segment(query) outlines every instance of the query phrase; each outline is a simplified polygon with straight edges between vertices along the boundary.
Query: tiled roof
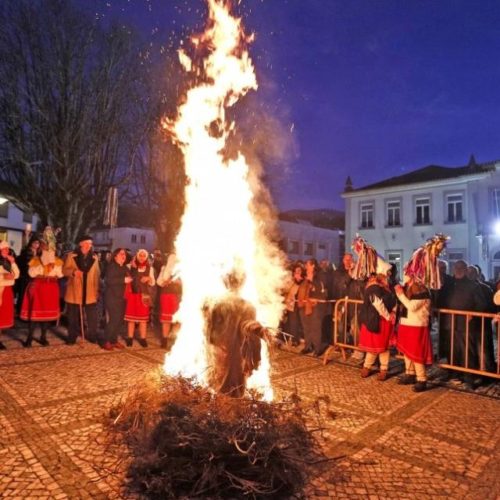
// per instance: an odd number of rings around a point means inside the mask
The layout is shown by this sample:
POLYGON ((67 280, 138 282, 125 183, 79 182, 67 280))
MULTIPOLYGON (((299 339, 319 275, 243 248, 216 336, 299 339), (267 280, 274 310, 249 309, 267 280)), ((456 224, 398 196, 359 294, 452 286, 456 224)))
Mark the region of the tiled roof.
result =
POLYGON ((458 177, 483 173, 494 170, 496 161, 480 164, 470 163, 469 165, 461 167, 446 167, 434 165, 430 165, 399 176, 391 178, 356 189, 349 192, 357 192, 367 190, 384 188, 403 185, 448 179, 452 179, 458 177))

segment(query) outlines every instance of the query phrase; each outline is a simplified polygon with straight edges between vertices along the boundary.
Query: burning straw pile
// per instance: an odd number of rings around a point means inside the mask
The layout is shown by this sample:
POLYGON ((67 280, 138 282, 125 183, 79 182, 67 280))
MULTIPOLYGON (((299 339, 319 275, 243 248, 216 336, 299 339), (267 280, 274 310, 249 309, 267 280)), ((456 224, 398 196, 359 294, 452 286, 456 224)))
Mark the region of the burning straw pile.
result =
POLYGON ((289 498, 294 495, 300 496, 309 464, 321 462, 325 459, 319 453, 316 441, 305 425, 305 418, 312 408, 307 408, 297 399, 279 403, 268 403, 250 399, 235 399, 222 395, 215 395, 186 379, 168 377, 159 374, 133 391, 117 406, 111 410, 111 426, 132 450, 133 458, 129 471, 130 488, 150 498, 267 498, 289 498))

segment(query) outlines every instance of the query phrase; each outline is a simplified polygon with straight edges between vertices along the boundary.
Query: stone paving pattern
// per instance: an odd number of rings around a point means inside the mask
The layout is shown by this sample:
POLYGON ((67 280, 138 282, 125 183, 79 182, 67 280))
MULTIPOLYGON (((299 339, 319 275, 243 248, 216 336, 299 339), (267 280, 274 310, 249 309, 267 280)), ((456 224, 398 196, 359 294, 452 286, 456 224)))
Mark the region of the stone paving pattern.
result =
MULTIPOLYGON (((374 375, 364 380, 359 377, 359 369, 336 358, 326 366, 316 358, 299 355, 291 349, 273 353, 273 382, 278 398, 296 391, 303 400, 314 401, 319 395, 329 398, 329 408, 322 406, 322 430, 319 441, 325 454, 332 459, 326 472, 312 478, 306 489, 306 498, 349 498, 360 499, 409 498, 500 499, 500 399, 437 386, 417 395, 410 387, 397 385, 395 377, 381 384, 374 375)), ((21 348, 17 334, 1 337, 8 349, 0 353, 0 497, 26 499, 84 499, 133 498, 126 490, 125 476, 129 457, 126 447, 109 443, 102 431, 103 415, 134 384, 164 361, 164 354, 151 332, 149 348, 134 347, 120 351, 107 352, 90 343, 65 346, 62 335, 49 334, 50 347, 21 348)), ((312 429, 318 425, 315 421, 310 423, 312 429)))

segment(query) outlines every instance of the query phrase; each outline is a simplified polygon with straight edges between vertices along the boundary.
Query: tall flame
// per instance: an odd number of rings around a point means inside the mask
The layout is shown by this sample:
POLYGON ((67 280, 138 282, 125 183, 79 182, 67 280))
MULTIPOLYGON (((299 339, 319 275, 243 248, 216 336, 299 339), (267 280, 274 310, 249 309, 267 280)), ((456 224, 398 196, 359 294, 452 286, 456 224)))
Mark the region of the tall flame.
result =
MULTIPOLYGON (((222 279, 229 271, 236 270, 246 275, 246 282, 239 295, 256 307, 258 321, 269 327, 277 327, 282 311, 282 300, 280 290, 286 274, 281 261, 280 252, 264 233, 264 221, 258 219, 254 198, 262 187, 251 173, 250 168, 242 154, 238 152, 236 158, 226 159, 223 154, 228 138, 235 128, 235 123, 226 121, 226 108, 233 105, 250 90, 257 90, 257 83, 253 65, 245 46, 253 39, 244 35, 240 19, 231 16, 228 6, 221 0, 208 0, 209 22, 205 32, 192 40, 195 47, 202 46, 207 50, 207 57, 198 65, 183 51, 179 51, 180 61, 186 71, 202 75, 204 82, 188 90, 175 121, 165 120, 164 126, 174 137, 183 153, 188 184, 185 191, 186 206, 180 231, 175 242, 179 273, 183 283, 183 298, 176 318, 181 325, 176 342, 165 360, 164 370, 168 373, 197 378, 199 382, 205 383, 208 364, 202 307, 222 299, 228 293, 222 279)), ((247 382, 247 387, 259 390, 266 399, 271 399, 270 366, 266 344, 262 342, 263 355, 260 367, 247 382)))

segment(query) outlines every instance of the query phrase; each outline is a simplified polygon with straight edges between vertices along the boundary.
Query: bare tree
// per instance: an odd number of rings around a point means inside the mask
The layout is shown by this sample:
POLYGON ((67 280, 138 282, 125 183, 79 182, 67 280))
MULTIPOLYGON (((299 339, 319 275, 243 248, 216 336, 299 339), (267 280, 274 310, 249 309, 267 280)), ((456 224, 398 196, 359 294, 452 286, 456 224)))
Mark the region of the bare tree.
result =
POLYGON ((130 173, 124 198, 135 205, 139 211, 146 215, 148 221, 155 229, 160 247, 170 251, 180 226, 180 222, 184 209, 184 194, 186 179, 182 154, 162 127, 162 121, 166 116, 174 113, 178 99, 187 83, 181 71, 176 56, 169 55, 160 63, 150 67, 144 82, 144 91, 148 98, 138 104, 139 112, 142 118, 141 124, 142 128, 137 135, 139 141, 134 149, 130 173))
POLYGON ((137 105, 144 97, 141 88, 142 73, 138 69, 139 55, 128 29, 115 27, 105 29, 78 10, 68 0, 8 0, 2 3, 0 15, 0 177, 9 198, 28 210, 38 214, 43 224, 50 224, 62 228, 63 242, 72 244, 78 235, 101 219, 108 188, 123 182, 141 139, 137 135, 137 124, 141 119, 137 105))

